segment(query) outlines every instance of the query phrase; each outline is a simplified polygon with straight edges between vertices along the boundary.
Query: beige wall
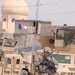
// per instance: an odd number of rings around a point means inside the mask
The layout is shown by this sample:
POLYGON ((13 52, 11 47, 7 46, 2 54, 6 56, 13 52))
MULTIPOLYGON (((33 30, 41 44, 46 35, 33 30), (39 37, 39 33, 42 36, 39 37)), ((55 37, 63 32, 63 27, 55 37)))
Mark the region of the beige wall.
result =
POLYGON ((15 33, 15 23, 13 22, 14 23, 10 22, 9 21, 8 26, 7 30, 8 28, 7 33, 15 33))
POLYGON ((7 22, 2 22, 2 29, 6 29, 7 25, 7 22))
POLYGON ((9 22, 2 22, 2 29, 6 29, 4 30, 8 33, 14 33, 15 25, 15 23, 9 22))
POLYGON ((40 44, 41 42, 42 48, 47 47, 54 48, 54 44, 50 44, 49 41, 50 36, 41 36, 39 40, 40 44))
MULTIPOLYGON (((47 35, 47 36, 51 34, 49 34, 50 30, 51 24, 50 22, 38 21, 37 20, 38 24, 38 28, 37 33, 43 35, 47 35), (47 30, 47 28, 48 28, 48 29, 47 30), (46 31, 45 32, 45 30, 46 30, 46 31)), ((16 21, 15 24, 15 29, 16 27, 15 32, 18 33, 27 33, 27 31, 25 29, 23 30, 18 29, 18 25, 19 23, 23 25, 24 26, 29 26, 33 27, 33 22, 37 22, 34 20, 24 20, 26 21, 20 20, 22 21, 16 21)), ((29 30, 30 32, 30 29, 29 30)))
POLYGON ((15 22, 15 33, 19 33, 19 34, 23 33, 23 34, 27 33, 31 33, 30 29, 30 27, 34 26, 33 25, 33 22, 15 22), (25 29, 22 30, 18 28, 19 23, 20 24, 24 26, 28 26, 29 28, 25 29))
MULTIPOLYGON (((8 22, 7 20, 2 22, 2 29, 4 29, 9 33, 16 33, 23 34, 28 33, 32 33, 32 29, 31 31, 32 28, 30 27, 33 27, 33 22, 36 22, 33 20, 34 21, 30 21, 26 20, 28 21, 21 20, 13 22, 12 21, 11 15, 10 17, 9 15, 7 19, 10 21, 8 22), (24 29, 22 30, 18 28, 19 23, 24 26, 28 26, 30 28, 24 29)), ((38 21, 38 28, 37 33, 43 35, 47 36, 51 35, 51 29, 50 31, 51 25, 51 23, 49 22, 44 22, 38 21)))
MULTIPOLYGON (((44 46, 50 46, 50 48, 52 46, 54 45, 51 45, 51 46, 50 45, 48 41, 48 37, 50 37, 47 35, 51 35, 48 33, 51 33, 50 29, 51 25, 51 23, 50 22, 46 22, 38 21, 38 31, 37 31, 39 35, 40 33, 40 35, 36 36, 35 35, 35 39, 33 39, 33 35, 31 34, 27 34, 26 36, 25 33, 32 33, 32 31, 30 29, 26 30, 25 29, 23 30, 19 29, 18 26, 19 23, 25 26, 28 26, 33 27, 33 24, 34 20, 32 21, 27 21, 29 20, 25 21, 21 20, 19 21, 11 22, 11 20, 9 20, 8 24, 7 22, 3 22, 3 28, 6 29, 7 32, 10 33, 14 33, 16 37, 16 39, 17 37, 20 42, 19 45, 20 43, 19 47, 20 45, 23 49, 23 47, 27 47, 32 46, 34 40, 35 40, 35 45, 40 45, 40 43, 44 43, 44 46), (37 38, 40 37, 41 34, 42 35, 44 35, 44 36, 43 38, 42 36, 40 40, 42 42, 39 42, 37 38), (19 34, 18 36, 16 35, 19 34), (46 36, 47 36, 46 38, 45 35, 46 36), (48 29, 47 30, 47 28, 48 28, 48 29), (44 33, 45 33, 46 34, 44 34, 44 33), (45 39, 47 40, 44 40, 45 39), (24 34, 24 35, 23 35, 23 34, 24 34)), ((43 45, 42 44, 42 46, 43 46, 43 45)))

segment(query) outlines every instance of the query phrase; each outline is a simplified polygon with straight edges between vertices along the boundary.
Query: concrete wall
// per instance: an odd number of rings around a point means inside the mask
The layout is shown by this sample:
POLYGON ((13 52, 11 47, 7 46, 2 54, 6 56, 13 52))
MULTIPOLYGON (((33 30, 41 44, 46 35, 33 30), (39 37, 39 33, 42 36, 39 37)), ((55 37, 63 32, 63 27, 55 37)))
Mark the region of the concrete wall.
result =
POLYGON ((42 48, 47 47, 54 48, 54 44, 50 44, 49 42, 49 38, 52 36, 41 36, 39 40, 39 41, 41 44, 42 48))
MULTIPOLYGON (((15 38, 17 38, 19 42, 19 48, 23 47, 21 48, 26 47, 31 47, 33 44, 34 42, 34 45, 38 45, 38 46, 42 44, 42 47, 46 46, 50 46, 49 41, 48 43, 48 38, 49 36, 53 36, 53 33, 51 31, 52 27, 51 29, 52 25, 51 27, 51 22, 40 21, 36 21, 38 22, 37 28, 35 28, 35 33, 37 30, 37 35, 36 33, 35 38, 32 30, 33 25, 34 27, 34 22, 37 22, 34 20, 24 20, 26 21, 22 20, 17 20, 14 22, 13 22, 10 20, 9 21, 11 22, 3 22, 3 28, 7 30, 6 31, 9 33, 11 33, 15 34, 15 38), (20 24, 24 26, 27 26, 29 28, 25 29, 19 29, 18 25, 19 27, 19 23, 20 24), (37 40, 41 39, 40 40, 40 41, 37 40), (44 40, 45 39, 47 40, 44 40)), ((8 17, 10 18, 10 16, 8 17)), ((53 46, 52 44, 51 46, 53 46)))
POLYGON ((15 22, 15 35, 16 33, 21 34, 32 33, 31 29, 33 26, 33 22, 15 22), (22 29, 19 29, 19 25, 20 23, 23 27, 27 27, 26 28, 22 29))
MULTIPOLYGON (((21 48, 22 47, 29 47, 33 46, 33 42, 35 46, 40 46, 42 44, 40 43, 42 42, 38 41, 40 37, 44 31, 43 26, 46 26, 44 27, 47 28, 48 25, 48 28, 49 28, 51 24, 50 25, 50 21, 49 23, 40 21, 38 21, 38 25, 36 30, 37 32, 37 34, 35 36, 30 29, 26 30, 27 29, 22 29, 22 30, 18 28, 19 23, 20 24, 24 26, 28 26, 33 27, 33 24, 35 23, 32 23, 36 21, 30 21, 26 20, 28 21, 16 21, 15 24, 15 35, 19 34, 18 35, 20 36, 17 36, 21 38, 18 38, 20 42, 20 43, 19 47, 21 48), (27 33, 27 34, 26 35, 26 33, 27 33), (22 41, 20 41, 20 40, 21 40, 22 41)), ((47 31, 49 30, 45 29, 46 30, 47 30, 46 32, 49 32, 47 31)), ((47 34, 48 36, 48 33, 47 34)))

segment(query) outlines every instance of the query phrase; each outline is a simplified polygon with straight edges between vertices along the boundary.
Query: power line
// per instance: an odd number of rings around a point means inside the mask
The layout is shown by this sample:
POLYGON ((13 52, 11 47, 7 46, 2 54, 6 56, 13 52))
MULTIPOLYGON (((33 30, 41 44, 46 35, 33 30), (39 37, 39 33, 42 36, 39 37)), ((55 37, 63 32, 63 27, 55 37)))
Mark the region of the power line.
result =
POLYGON ((42 3, 43 5, 47 4, 51 4, 55 2, 55 3, 58 2, 63 1, 61 0, 55 0, 57 1, 48 2, 42 3))
POLYGON ((57 15, 66 14, 70 14, 74 13, 75 15, 75 12, 64 12, 62 13, 56 13, 44 14, 39 14, 42 15, 57 15))
MULTIPOLYGON (((59 0, 61 1, 58 0, 56 1, 49 2, 41 3, 40 2, 39 6, 46 6, 58 4, 66 3, 67 2, 71 2, 75 0, 67 1, 59 0), (56 4, 51 4, 54 3, 56 4), (48 5, 48 4, 49 4, 50 5, 48 5)), ((13 7, 11 8, 20 7, 18 8, 23 7, 35 7, 39 5, 35 4, 34 5, 22 6, 11 6, 9 7, 10 6, 5 6, 6 9, 7 7, 9 8, 13 7)), ((0 5, 0 7, 1 7, 1 6, 0 5)))
MULTIPOLYGON (((43 14, 38 14, 41 15, 57 15, 68 14, 73 14, 71 13, 75 14, 75 10, 74 12, 65 12, 59 13, 55 13, 43 14)), ((32 16, 34 15, 30 15, 28 16, 32 16)))
POLYGON ((53 3, 47 2, 49 3, 42 3, 41 6, 45 6, 54 5, 60 4, 67 3, 74 1, 75 0, 69 1, 61 1, 63 0, 53 3))
MULTIPOLYGON (((66 12, 58 13, 54 13, 42 14, 38 14, 41 15, 57 15, 68 14, 75 14, 75 11, 71 12, 66 12)), ((0 15, 1 18, 3 16, 1 15, 0 15)), ((28 15, 31 16, 35 16, 33 15, 28 15)))

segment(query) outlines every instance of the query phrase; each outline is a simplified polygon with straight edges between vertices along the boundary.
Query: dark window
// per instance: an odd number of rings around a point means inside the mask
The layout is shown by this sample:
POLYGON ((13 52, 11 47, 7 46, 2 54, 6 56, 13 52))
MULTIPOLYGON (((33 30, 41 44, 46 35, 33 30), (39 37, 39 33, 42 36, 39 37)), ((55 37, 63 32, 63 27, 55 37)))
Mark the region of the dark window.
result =
POLYGON ((64 30, 60 29, 59 28, 56 32, 56 39, 64 39, 64 30))
POLYGON ((17 59, 16 62, 16 64, 20 64, 20 59, 17 59))
POLYGON ((27 64, 27 62, 23 61, 23 64, 27 64))
POLYGON ((15 18, 13 18, 12 21, 13 23, 15 20, 15 18))
POLYGON ((54 40, 51 36, 48 41, 49 41, 50 44, 54 44, 54 40))
POLYGON ((3 45, 3 41, 5 40, 1 39, 0 40, 0 46, 2 46, 3 45))
POLYGON ((15 47, 17 43, 17 41, 6 40, 4 46, 11 47, 15 47))
POLYGON ((38 29, 38 22, 33 22, 33 28, 34 26, 36 31, 32 34, 36 33, 37 35, 38 29))
POLYGON ((9 57, 7 60, 7 64, 11 64, 11 59, 9 57))
POLYGON ((0 55, 0 57, 0 62, 2 59, 0 55))
POLYGON ((33 26, 35 26, 35 22, 33 22, 33 26))
POLYGON ((3 21, 6 21, 6 18, 4 18, 3 21))

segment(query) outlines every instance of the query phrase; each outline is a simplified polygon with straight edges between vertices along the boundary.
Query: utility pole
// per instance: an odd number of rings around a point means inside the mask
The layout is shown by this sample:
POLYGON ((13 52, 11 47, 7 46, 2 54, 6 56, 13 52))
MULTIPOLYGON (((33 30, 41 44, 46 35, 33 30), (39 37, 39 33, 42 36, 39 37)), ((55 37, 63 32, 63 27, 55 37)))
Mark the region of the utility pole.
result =
MULTIPOLYGON (((32 67, 31 65, 32 69, 31 67, 32 75, 35 75, 35 71, 34 60, 34 53, 35 41, 35 37, 36 33, 34 33, 33 36, 32 49, 32 67)), ((40 0, 37 0, 36 3, 36 17, 35 26, 37 26, 38 14, 39 10, 40 0)))
POLYGON ((36 3, 36 22, 38 19, 38 14, 39 12, 40 0, 37 0, 36 3))
MULTIPOLYGON (((37 25, 37 21, 38 17, 39 6, 40 0, 37 0, 36 3, 36 16, 35 27, 37 25)), ((32 57, 34 54, 34 50, 35 38, 36 33, 33 34, 33 38, 32 49, 32 57)))

